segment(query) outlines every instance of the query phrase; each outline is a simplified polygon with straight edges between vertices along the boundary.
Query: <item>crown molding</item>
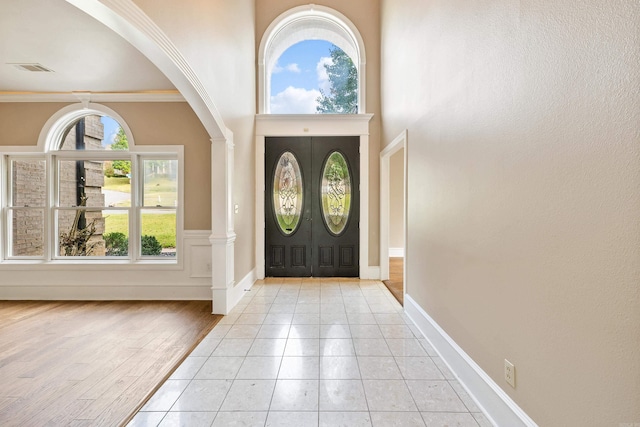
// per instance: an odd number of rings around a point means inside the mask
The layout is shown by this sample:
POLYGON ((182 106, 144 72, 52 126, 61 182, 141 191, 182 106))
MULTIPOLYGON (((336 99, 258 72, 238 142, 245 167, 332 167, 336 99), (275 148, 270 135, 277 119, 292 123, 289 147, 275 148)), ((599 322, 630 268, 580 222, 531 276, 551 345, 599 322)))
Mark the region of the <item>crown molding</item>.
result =
POLYGON ((32 103, 41 102, 81 102, 86 101, 107 103, 112 102, 186 102, 185 98, 177 91, 143 91, 141 92, 0 92, 0 102, 11 103, 16 102, 28 102, 32 103))

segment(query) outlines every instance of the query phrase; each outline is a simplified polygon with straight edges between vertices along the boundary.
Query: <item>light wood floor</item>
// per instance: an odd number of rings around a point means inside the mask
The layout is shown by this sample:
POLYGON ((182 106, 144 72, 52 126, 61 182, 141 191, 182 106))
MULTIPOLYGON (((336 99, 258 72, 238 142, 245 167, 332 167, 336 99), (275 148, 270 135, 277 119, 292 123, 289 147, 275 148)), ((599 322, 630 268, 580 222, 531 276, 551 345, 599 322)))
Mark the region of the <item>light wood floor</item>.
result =
POLYGON ((389 280, 382 281, 398 301, 401 304, 403 304, 403 268, 404 258, 400 257, 393 257, 389 259, 389 273, 390 271, 389 280))
POLYGON ((117 426, 127 420, 222 317, 211 315, 211 301, 116 302, 16 302, 0 301, 0 426, 117 426))

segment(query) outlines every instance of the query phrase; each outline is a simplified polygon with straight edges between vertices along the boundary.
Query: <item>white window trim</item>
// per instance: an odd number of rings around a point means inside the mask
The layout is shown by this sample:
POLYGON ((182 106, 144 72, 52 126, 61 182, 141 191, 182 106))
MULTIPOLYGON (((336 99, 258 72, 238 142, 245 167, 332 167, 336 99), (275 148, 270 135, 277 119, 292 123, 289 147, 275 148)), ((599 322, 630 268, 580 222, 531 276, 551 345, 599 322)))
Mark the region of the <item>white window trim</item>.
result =
MULTIPOLYGON (((0 201, 1 205, 0 248, 0 267, 22 269, 26 264, 33 267, 44 266, 64 269, 66 265, 81 269, 85 268, 93 270, 110 269, 115 266, 119 269, 183 269, 184 257, 183 250, 184 222, 184 146, 178 145, 135 145, 133 134, 124 119, 113 110, 103 105, 87 102, 79 104, 72 104, 58 111, 46 122, 40 134, 37 146, 0 146, 0 201), (178 205, 176 209, 176 258, 136 256, 140 244, 134 239, 130 243, 130 253, 128 257, 114 259, 107 257, 59 257, 55 255, 58 240, 54 228, 55 213, 59 208, 54 202, 56 191, 54 179, 56 175, 54 168, 58 159, 111 159, 119 157, 137 163, 144 159, 170 159, 178 161, 178 205), (44 226, 45 240, 44 257, 9 257, 10 232, 7 228, 10 199, 9 158, 41 159, 46 161, 47 204, 44 208, 45 212, 44 226), (64 132, 75 120, 88 115, 110 116, 121 125, 128 137, 129 150, 120 152, 92 150, 82 152, 57 150, 64 132)), ((137 199, 142 195, 142 172, 139 167, 134 167, 136 176, 131 185, 139 186, 132 194, 132 205, 129 209, 130 235, 139 236, 139 221, 132 218, 145 209, 137 199)))
MULTIPOLYGON (((15 206, 10 206, 13 195, 11 185, 11 181, 8 177, 11 170, 10 163, 13 160, 21 160, 26 161, 30 160, 45 161, 45 184, 48 188, 49 180, 48 167, 45 156, 41 153, 19 153, 15 153, 2 155, 2 160, 0 163, 0 169, 2 185, 2 224, 0 227, 0 235, 2 244, 0 249, 1 261, 5 259, 13 259, 8 256, 8 248, 12 243, 11 238, 11 234, 8 229, 9 219, 9 213, 23 207, 15 206)), ((31 208, 36 209, 42 209, 44 212, 44 231, 43 229, 44 237, 48 235, 47 207, 45 202, 45 205, 31 208)), ((19 259, 26 260, 31 260, 39 263, 43 258, 42 256, 24 256, 19 259)), ((48 240, 43 237, 43 245, 48 240)), ((47 247, 43 248, 46 256, 47 247)))
POLYGON ((366 113, 366 58, 364 41, 357 28, 346 16, 331 8, 318 5, 311 4, 295 7, 283 13, 272 22, 263 35, 258 52, 258 86, 259 102, 258 106, 259 114, 270 114, 271 80, 272 71, 281 53, 299 41, 298 34, 305 25, 311 28, 317 23, 318 28, 322 28, 323 38, 335 44, 351 57, 358 73, 358 114, 366 113))

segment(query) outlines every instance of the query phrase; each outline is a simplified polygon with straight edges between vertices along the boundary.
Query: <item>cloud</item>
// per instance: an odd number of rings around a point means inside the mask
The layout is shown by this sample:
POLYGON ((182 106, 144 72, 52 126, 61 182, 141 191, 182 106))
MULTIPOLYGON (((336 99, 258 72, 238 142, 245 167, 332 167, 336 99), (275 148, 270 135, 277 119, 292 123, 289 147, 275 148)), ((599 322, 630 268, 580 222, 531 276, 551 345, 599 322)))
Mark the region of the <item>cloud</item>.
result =
POLYGON ((285 71, 296 73, 300 73, 301 71, 298 64, 296 63, 290 63, 283 67, 278 64, 277 64, 273 67, 272 74, 277 74, 282 72, 285 71))
POLYGON ((297 63, 292 63, 290 64, 289 64, 285 67, 287 70, 288 71, 296 73, 300 73, 301 71, 297 63))
POLYGON ((117 130, 105 136, 103 142, 103 146, 104 146, 110 149, 111 145, 116 142, 115 141, 118 133, 117 130))
POLYGON ((321 57, 319 61, 316 66, 316 70, 318 79, 318 84, 320 89, 325 93, 329 93, 330 85, 329 77, 327 73, 325 68, 325 64, 327 65, 331 65, 334 63, 330 57, 321 57))
POLYGON ((316 99, 320 96, 320 92, 315 89, 308 90, 301 88, 296 88, 289 86, 283 91, 271 97, 271 114, 312 114, 316 113, 316 99))

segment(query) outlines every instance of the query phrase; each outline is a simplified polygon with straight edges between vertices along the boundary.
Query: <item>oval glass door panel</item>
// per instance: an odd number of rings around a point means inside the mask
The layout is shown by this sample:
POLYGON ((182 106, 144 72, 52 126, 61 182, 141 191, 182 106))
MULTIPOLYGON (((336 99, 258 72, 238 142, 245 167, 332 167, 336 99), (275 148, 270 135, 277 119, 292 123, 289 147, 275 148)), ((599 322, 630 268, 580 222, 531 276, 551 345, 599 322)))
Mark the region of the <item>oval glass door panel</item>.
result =
POLYGON ((279 228, 286 235, 292 234, 296 229, 300 222, 303 203, 303 185, 300 167, 298 162, 293 153, 286 151, 279 158, 274 174, 273 203, 275 214, 279 228))
POLYGON ((337 235, 341 234, 345 229, 348 221, 351 208, 351 179, 348 165, 345 157, 338 151, 331 152, 325 162, 322 175, 321 205, 324 220, 327 227, 332 234, 337 235))

